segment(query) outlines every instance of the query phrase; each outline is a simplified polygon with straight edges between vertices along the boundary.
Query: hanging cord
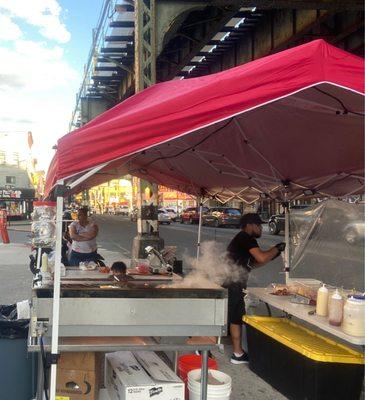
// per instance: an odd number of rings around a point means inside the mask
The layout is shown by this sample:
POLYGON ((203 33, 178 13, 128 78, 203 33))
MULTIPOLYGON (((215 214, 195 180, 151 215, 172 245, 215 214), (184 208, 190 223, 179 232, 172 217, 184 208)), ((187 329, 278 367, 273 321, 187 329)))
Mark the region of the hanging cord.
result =
POLYGON ((40 342, 41 354, 43 370, 44 380, 44 392, 46 399, 47 400, 49 400, 48 391, 48 375, 47 377, 48 371, 47 359, 44 348, 43 339, 44 338, 40 337, 40 342))
POLYGON ((314 89, 323 94, 333 99, 339 103, 343 109, 344 113, 347 114, 347 113, 356 115, 361 116, 365 116, 365 114, 349 110, 341 100, 335 96, 323 90, 318 88, 319 87, 314 87, 314 89))

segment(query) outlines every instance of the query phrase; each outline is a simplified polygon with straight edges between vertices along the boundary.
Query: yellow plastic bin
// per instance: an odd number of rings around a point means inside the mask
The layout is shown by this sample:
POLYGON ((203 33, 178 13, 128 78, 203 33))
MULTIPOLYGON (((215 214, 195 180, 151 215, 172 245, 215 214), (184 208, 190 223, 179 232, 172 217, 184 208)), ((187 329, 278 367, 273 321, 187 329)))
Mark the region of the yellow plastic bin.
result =
POLYGON ((359 400, 362 388, 364 373, 364 355, 348 347, 316 333, 284 318, 274 318, 254 316, 245 316, 244 320, 247 325, 247 336, 250 361, 250 369, 287 397, 294 400, 320 400, 334 399, 359 400))

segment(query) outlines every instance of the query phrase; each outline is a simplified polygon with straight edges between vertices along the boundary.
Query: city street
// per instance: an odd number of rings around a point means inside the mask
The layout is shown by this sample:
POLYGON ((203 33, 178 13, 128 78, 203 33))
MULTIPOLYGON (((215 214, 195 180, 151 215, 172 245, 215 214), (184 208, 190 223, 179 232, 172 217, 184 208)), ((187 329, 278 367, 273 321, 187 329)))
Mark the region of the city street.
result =
MULTIPOLYGON (((30 227, 29 223, 15 223, 10 226, 9 232, 11 243, 7 245, 0 244, 1 255, 0 262, 0 304, 8 304, 29 298, 31 294, 31 274, 28 267, 30 248, 30 227)), ((103 255, 108 265, 117 260, 128 260, 131 256, 132 241, 136 234, 136 223, 130 221, 128 217, 122 216, 98 215, 92 217, 99 226, 99 233, 98 237, 99 253, 103 255)), ((233 366, 229 361, 231 347, 229 338, 223 338, 225 349, 224 353, 215 352, 215 356, 222 371, 226 372, 232 377, 233 383, 232 399, 285 400, 283 396, 256 375, 245 365, 233 366)), ((183 260, 184 273, 189 274, 191 259, 195 257, 198 226, 174 222, 169 225, 160 225, 160 235, 165 241, 165 246, 177 246, 177 257, 183 260)), ((265 266, 252 272, 249 279, 249 286, 266 286, 273 282, 284 282, 282 257, 278 258, 265 266)), ((213 248, 217 248, 223 251, 233 236, 237 233, 239 229, 224 228, 202 227, 202 243, 213 242, 213 248)), ((309 260, 313 261, 313 268, 319 268, 321 263, 325 259, 327 263, 335 263, 338 256, 336 248, 336 242, 327 243, 320 254, 314 250, 310 251, 309 260)), ((275 236, 268 233, 267 226, 263 225, 263 236, 258 240, 261 247, 266 249, 283 240, 283 234, 275 236)), ((353 247, 353 257, 358 257, 359 247, 353 247)), ((255 313, 267 312, 263 309, 259 310, 254 308, 255 313)), ((348 263, 354 268, 358 264, 348 263)), ((221 266, 218 262, 215 268, 219 269, 221 266)))
MULTIPOLYGON (((99 235, 98 239, 99 251, 106 259, 108 255, 115 257, 116 252, 120 254, 125 258, 130 258, 130 253, 133 239, 136 235, 136 223, 129 221, 128 217, 103 215, 99 215, 94 218, 99 226, 99 235)), ((169 225, 160 225, 160 235, 165 241, 165 246, 177 246, 177 252, 178 258, 183 260, 183 267, 186 274, 189 270, 189 266, 186 261, 191 257, 195 257, 198 229, 198 225, 182 224, 178 222, 174 222, 169 225)), ((265 267, 255 270, 251 274, 249 283, 253 286, 265 286, 273 282, 283 282, 284 276, 282 273, 283 267, 283 262, 281 256, 265 267)), ((220 249, 225 249, 232 238, 238 233, 239 229, 206 227, 202 226, 202 231, 201 242, 210 241, 216 241, 220 249)), ((265 224, 262 238, 258 241, 264 250, 279 242, 284 240, 283 235, 275 236, 269 234, 265 224)))
POLYGON ((173 359, 177 352, 203 350, 200 336, 213 336, 209 348, 225 378, 207 377, 205 364, 200 378, 189 375, 189 399, 272 400, 323 397, 358 400, 364 354, 347 353, 342 344, 364 351, 365 280, 364 67, 364 3, 358 0, 272 1, 97 0, 88 2, 64 0, 0 1, 0 243, 0 301, 5 353, 0 353, 6 371, 0 371, 0 400, 79 398, 105 399, 99 388, 109 392, 107 398, 155 396, 183 400, 182 387, 170 385, 175 392, 167 394, 162 381, 144 365, 140 369, 99 353, 123 350, 164 350, 182 379, 182 360, 173 359), (11 349, 8 310, 18 309, 10 318, 29 320, 28 338, 17 358, 11 349), (19 364, 30 360, 29 351, 40 352, 38 371, 19 364), (58 364, 48 375, 44 356, 50 334, 53 340, 49 363, 58 364), (161 340, 162 347, 140 342, 141 336, 161 340), (332 339, 333 344, 313 336, 313 332, 332 339), (37 389, 29 387, 35 377, 38 381, 37 389), (155 381, 148 390, 147 377, 155 381))
MULTIPOLYGON (((31 274, 28 267, 30 248, 29 244, 30 224, 15 224, 10 227, 9 234, 11 243, 7 245, 0 244, 0 304, 8 304, 29 298, 31 294, 31 274)), ((286 400, 283 396, 249 369, 247 364, 239 365, 234 365, 229 362, 231 351, 230 338, 223 338, 225 353, 215 352, 215 356, 220 370, 230 375, 233 383, 231 396, 233 400, 243 399, 252 400, 286 400)), ((98 237, 99 251, 105 258, 108 265, 119 259, 129 259, 133 239, 136 234, 136 223, 130 221, 127 217, 103 215, 97 215, 94 220, 99 224, 100 232, 98 237)), ((166 245, 177 245, 179 258, 185 259, 196 255, 197 225, 174 223, 170 225, 163 225, 160 229, 160 234, 164 239, 166 245)), ((274 281, 279 282, 283 281, 283 275, 279 273, 283 269, 282 259, 278 258, 270 264, 252 273, 250 279, 250 285, 266 285, 274 281)), ((239 231, 236 229, 202 227, 202 241, 216 241, 217 245, 225 248, 229 241, 239 231)), ((283 240, 283 236, 273 236, 265 232, 259 244, 265 248, 283 240)), ((187 264, 183 267, 187 271, 187 264)))
MULTIPOLYGON (((30 248, 26 245, 30 243, 29 233, 30 229, 29 225, 15 225, 10 227, 9 232, 12 250, 6 245, 2 245, 1 249, 3 255, 0 260, 0 304, 12 303, 28 297, 31 279, 31 275, 28 269, 30 248), (14 246, 17 247, 14 253, 14 246), (10 249, 5 253, 6 248, 10 249)), ((93 217, 99 226, 98 244, 100 253, 105 258, 108 265, 120 259, 130 259, 133 239, 136 235, 136 223, 123 216, 98 215, 93 217)), ((198 226, 175 222, 170 225, 160 225, 160 235, 165 241, 165 246, 177 246, 177 252, 178 258, 183 260, 183 266, 185 274, 190 270, 186 260, 196 255, 196 246, 198 226)), ((264 267, 251 272, 249 283, 252 286, 265 286, 273 282, 283 282, 284 277, 282 273, 283 265, 282 258, 278 258, 264 267)), ((237 233, 239 229, 224 228, 202 227, 202 243, 206 241, 216 241, 220 249, 225 248, 233 236, 237 233)), ((283 236, 273 236, 268 233, 265 225, 264 232, 259 244, 265 249, 283 240, 283 236)))

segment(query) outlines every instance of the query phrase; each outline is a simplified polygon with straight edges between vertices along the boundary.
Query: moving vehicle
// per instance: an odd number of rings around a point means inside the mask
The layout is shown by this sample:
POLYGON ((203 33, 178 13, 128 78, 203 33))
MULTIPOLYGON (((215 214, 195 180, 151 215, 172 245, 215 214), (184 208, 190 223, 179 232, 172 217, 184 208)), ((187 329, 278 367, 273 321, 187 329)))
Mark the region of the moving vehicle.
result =
MULTIPOLYGON (((197 224, 199 221, 199 211, 200 207, 190 207, 188 208, 182 212, 181 217, 181 223, 187 222, 191 224, 197 224)), ((209 207, 202 207, 203 214, 202 217, 203 217, 205 213, 209 211, 209 207)))
POLYGON ((168 224, 168 226, 171 222, 171 218, 169 214, 169 213, 164 210, 158 210, 158 222, 161 224, 168 224))
POLYGON ((202 221, 203 225, 207 225, 216 227, 231 226, 238 227, 240 226, 240 222, 242 215, 240 210, 235 208, 225 207, 214 207, 216 208, 211 208, 208 212, 203 215, 202 221))

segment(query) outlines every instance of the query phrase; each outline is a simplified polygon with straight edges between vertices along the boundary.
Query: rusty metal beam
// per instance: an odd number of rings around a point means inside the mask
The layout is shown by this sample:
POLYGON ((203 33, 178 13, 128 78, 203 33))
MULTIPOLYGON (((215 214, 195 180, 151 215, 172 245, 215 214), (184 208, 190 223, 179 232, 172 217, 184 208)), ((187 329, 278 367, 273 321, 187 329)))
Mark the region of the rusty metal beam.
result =
POLYGON ((223 11, 221 17, 217 23, 212 26, 208 27, 205 31, 204 35, 199 41, 195 43, 190 41, 190 45, 189 52, 181 57, 177 66, 172 68, 167 76, 164 76, 163 80, 169 80, 175 77, 178 73, 184 66, 189 65, 189 63, 194 56, 200 55, 201 49, 212 40, 212 37, 224 27, 228 22, 237 12, 238 8, 234 7, 230 7, 227 10, 223 11))
POLYGON ((339 34, 336 36, 331 40, 329 41, 333 44, 337 44, 348 36, 355 32, 364 27, 364 19, 359 19, 359 20, 355 22, 355 23, 344 30, 339 34))
POLYGON ((273 48, 270 53, 274 53, 287 49, 293 43, 301 39, 304 35, 308 33, 330 17, 333 13, 326 12, 321 15, 317 15, 317 17, 313 22, 309 24, 303 29, 299 31, 298 32, 295 26, 293 29, 293 35, 287 40, 286 40, 273 48))
POLYGON ((153 85, 156 81, 156 23, 155 0, 137 0, 135 3, 135 91, 137 92, 142 90, 149 86, 153 85))
MULTIPOLYGON (((256 7, 260 9, 314 9, 343 11, 350 10, 364 10, 364 2, 361 0, 320 0, 316 1, 308 0, 210 0, 206 0, 207 5, 222 7, 226 6, 249 7, 256 7)), ((184 0, 187 2, 194 2, 194 0, 184 0)), ((163 2, 165 0, 158 0, 159 2, 163 2)))

